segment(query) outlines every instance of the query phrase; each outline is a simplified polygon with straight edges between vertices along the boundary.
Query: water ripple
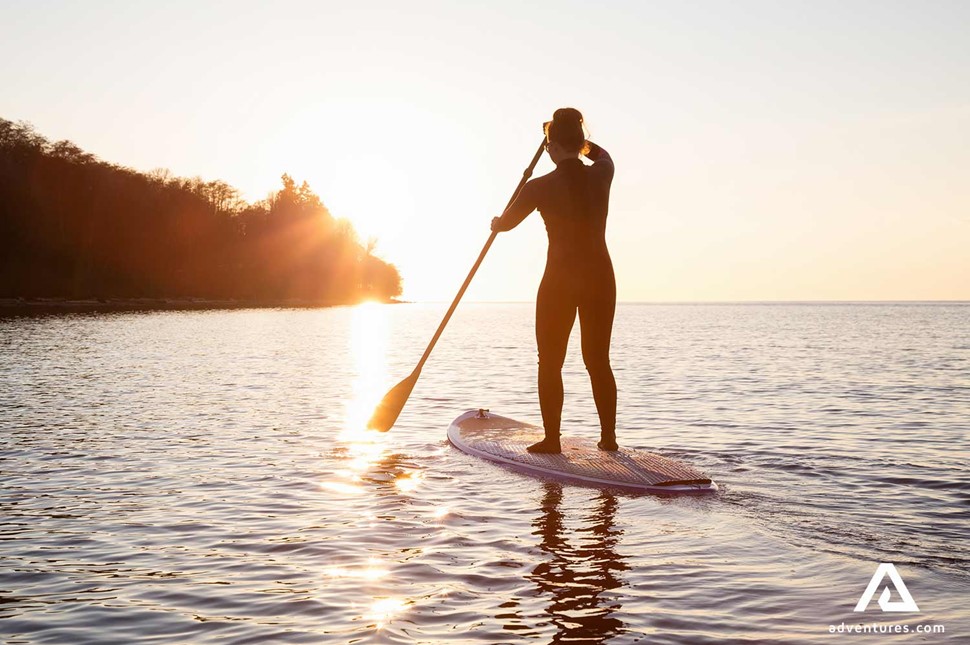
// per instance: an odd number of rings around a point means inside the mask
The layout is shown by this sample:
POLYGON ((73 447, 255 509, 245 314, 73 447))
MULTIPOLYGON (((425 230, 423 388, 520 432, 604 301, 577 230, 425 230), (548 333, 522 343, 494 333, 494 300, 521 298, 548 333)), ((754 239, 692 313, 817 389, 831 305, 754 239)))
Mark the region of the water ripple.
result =
MULTIPOLYGON (((634 643, 829 642, 828 625, 859 622, 852 610, 878 561, 896 562, 923 612, 882 622, 944 623, 955 642, 969 633, 966 534, 970 497, 966 463, 970 393, 970 307, 963 305, 798 305, 620 306, 612 352, 620 390, 620 442, 690 462, 713 475, 722 487, 717 497, 680 499, 564 485, 523 476, 459 453, 444 441, 444 428, 460 410, 482 406, 527 419, 538 418, 531 305, 463 305, 448 328, 396 428, 384 436, 362 430, 363 419, 386 388, 409 371, 443 311, 438 305, 262 311, 137 313, 0 319, 0 557, 0 632, 9 643, 224 643, 601 642, 634 643)), ((564 432, 595 436, 595 411, 575 338, 563 373, 567 393, 564 432)))

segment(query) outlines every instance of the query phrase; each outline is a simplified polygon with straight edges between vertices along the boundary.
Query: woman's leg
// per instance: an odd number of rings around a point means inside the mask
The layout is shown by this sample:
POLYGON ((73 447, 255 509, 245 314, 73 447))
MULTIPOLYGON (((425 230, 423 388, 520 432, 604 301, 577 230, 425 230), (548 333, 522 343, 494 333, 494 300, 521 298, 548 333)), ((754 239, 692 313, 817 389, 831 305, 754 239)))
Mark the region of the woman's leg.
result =
POLYGON ((615 430, 616 424, 617 390, 609 356, 612 327, 615 310, 615 286, 611 286, 580 302, 579 315, 582 338, 582 352, 585 365, 590 376, 593 394, 601 426, 601 448, 615 450, 616 446, 615 430))
POLYGON ((539 400, 547 442, 558 448, 563 400, 564 395, 561 371, 565 357, 570 333, 576 316, 577 307, 567 290, 558 286, 555 281, 544 277, 539 289, 536 306, 536 336, 539 356, 538 379, 539 400))

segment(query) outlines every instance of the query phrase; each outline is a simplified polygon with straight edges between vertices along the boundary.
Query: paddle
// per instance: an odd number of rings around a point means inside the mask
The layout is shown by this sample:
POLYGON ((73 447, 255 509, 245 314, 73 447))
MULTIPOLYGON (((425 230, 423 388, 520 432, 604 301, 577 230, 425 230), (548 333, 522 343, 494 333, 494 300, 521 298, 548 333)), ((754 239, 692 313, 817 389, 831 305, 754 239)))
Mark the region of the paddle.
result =
MULTIPOLYGON (((422 368, 452 315, 498 233, 493 231, 487 241, 421 358, 412 373, 392 388, 381 401, 368 423, 369 428, 385 432, 393 426, 407 401, 420 374, 422 368)), ((546 142, 544 138, 528 168, 524 171, 521 179, 506 207, 511 206, 519 192, 531 176, 534 168, 543 153, 546 142)))

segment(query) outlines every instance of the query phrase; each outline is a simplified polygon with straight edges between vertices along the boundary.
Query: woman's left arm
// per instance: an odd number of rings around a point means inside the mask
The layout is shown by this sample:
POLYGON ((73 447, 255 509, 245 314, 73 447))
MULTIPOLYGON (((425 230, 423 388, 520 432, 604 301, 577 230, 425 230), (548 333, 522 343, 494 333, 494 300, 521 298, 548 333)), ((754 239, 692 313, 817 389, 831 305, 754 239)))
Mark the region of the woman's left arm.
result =
POLYGON ((591 141, 587 141, 589 151, 586 154, 587 158, 593 161, 593 168, 602 175, 606 176, 611 181, 614 173, 614 163, 610 155, 605 149, 591 141))

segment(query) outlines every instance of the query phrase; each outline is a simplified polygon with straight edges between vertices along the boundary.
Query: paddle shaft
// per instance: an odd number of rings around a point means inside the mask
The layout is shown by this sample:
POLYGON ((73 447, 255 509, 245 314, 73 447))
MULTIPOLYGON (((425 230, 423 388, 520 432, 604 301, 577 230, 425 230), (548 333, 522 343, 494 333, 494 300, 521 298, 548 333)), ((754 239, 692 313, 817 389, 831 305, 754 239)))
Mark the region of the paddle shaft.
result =
MULTIPOLYGON (((484 246, 435 333, 415 369, 415 374, 421 370, 458 305, 462 297, 498 234, 494 230, 488 238, 484 246)), ((530 177, 544 150, 546 141, 544 138, 529 166, 523 173, 521 180, 512 195, 506 207, 508 209, 530 177)))

